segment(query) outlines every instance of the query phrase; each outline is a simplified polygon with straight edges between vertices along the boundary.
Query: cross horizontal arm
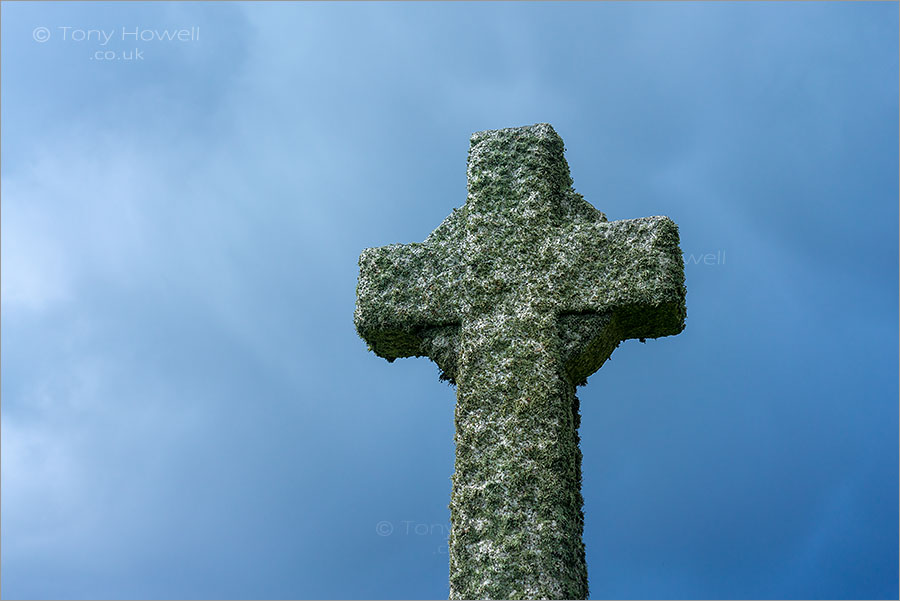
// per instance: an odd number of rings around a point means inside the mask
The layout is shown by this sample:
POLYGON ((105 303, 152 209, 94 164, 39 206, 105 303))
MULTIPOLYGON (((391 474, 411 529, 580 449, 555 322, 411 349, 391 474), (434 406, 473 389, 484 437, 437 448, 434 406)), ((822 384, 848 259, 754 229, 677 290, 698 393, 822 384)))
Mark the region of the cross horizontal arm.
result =
POLYGON ((547 263, 553 266, 546 276, 546 282, 560 302, 559 313, 603 313, 614 317, 621 340, 636 338, 654 338, 678 334, 683 330, 686 313, 683 262, 676 223, 666 217, 648 217, 629 220, 576 225, 566 230, 548 244, 547 251, 553 259, 547 263))
POLYGON ((433 248, 426 243, 401 244, 365 249, 359 259, 360 270, 357 291, 357 303, 354 318, 355 325, 359 334, 376 354, 391 361, 399 357, 422 356, 426 354, 422 349, 423 333, 430 328, 459 323, 459 314, 456 288, 461 277, 459 264, 442 248, 433 248))

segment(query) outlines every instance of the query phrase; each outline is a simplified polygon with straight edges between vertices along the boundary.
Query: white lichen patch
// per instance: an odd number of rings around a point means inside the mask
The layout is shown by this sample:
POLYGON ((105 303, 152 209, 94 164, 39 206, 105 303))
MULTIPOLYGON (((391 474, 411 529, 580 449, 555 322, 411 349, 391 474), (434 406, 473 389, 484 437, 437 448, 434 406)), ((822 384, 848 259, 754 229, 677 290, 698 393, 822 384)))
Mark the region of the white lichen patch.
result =
POLYGON ((586 598, 588 591, 582 539, 581 455, 578 444, 579 408, 574 389, 602 365, 622 340, 673 335, 683 330, 685 316, 683 267, 676 224, 663 216, 611 222, 573 190, 561 139, 548 124, 481 132, 472 135, 467 168, 468 195, 464 206, 455 210, 421 243, 393 245, 362 251, 354 324, 373 352, 391 361, 399 357, 428 356, 441 368, 441 378, 457 384, 456 429, 456 464, 451 502, 450 593, 452 598, 586 598))

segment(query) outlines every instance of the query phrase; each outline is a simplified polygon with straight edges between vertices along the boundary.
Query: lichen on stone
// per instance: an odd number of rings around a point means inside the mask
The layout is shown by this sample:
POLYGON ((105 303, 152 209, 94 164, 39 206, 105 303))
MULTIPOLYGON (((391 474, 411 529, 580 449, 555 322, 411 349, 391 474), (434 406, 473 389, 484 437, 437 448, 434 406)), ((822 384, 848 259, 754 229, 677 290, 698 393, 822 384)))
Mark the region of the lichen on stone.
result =
POLYGON ((548 124, 473 133, 468 160, 468 195, 464 206, 455 210, 423 242, 366 249, 361 255, 355 319, 356 330, 376 354, 391 361, 399 357, 430 357, 441 369, 441 378, 457 385, 456 426, 456 464, 451 501, 450 598, 586 598, 588 590, 582 538, 581 455, 578 444, 579 409, 574 390, 602 365, 621 341, 675 335, 683 329, 686 315, 683 264, 676 225, 664 216, 611 222, 573 190, 562 140, 548 124))

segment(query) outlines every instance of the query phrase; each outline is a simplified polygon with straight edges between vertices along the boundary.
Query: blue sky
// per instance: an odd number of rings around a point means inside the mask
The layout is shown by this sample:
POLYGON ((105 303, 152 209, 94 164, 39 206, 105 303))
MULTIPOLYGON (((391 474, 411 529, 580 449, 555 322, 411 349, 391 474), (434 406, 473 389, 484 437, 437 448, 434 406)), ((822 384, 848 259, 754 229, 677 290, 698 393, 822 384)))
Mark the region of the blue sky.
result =
POLYGON ((247 4, 237 3, 2 3, 2 541, 2 595, 6 598, 439 598, 448 595, 446 535, 453 456, 453 391, 424 358, 388 363, 367 352, 352 325, 358 253, 365 247, 423 240, 465 197, 468 138, 475 131, 549 121, 564 138, 576 189, 612 220, 666 214, 679 223, 686 260, 688 327, 679 337, 623 344, 580 392, 587 556, 593 598, 896 598, 898 594, 898 3, 247 4), (199 27, 197 39, 132 41, 124 31, 169 31, 199 27), (78 29, 113 31, 111 41, 78 40, 78 29))

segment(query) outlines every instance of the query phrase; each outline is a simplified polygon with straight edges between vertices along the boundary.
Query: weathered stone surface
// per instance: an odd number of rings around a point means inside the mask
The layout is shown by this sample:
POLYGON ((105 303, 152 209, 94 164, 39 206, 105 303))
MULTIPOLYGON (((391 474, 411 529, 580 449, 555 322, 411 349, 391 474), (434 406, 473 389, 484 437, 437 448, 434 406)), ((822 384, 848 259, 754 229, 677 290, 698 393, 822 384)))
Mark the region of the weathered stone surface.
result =
POLYGON ((682 331, 686 314, 683 266, 676 225, 664 216, 611 222, 573 190, 561 139, 547 123, 532 126, 481 132, 472 135, 468 163, 468 195, 464 207, 455 210, 424 242, 367 249, 361 254, 355 323, 358 332, 376 354, 391 361, 399 357, 426 356, 438 363, 442 377, 457 385, 456 430, 456 466, 451 503, 450 588, 452 598, 586 598, 588 591, 582 539, 581 455, 578 445, 579 410, 574 388, 600 367, 622 340, 673 335, 682 331))

